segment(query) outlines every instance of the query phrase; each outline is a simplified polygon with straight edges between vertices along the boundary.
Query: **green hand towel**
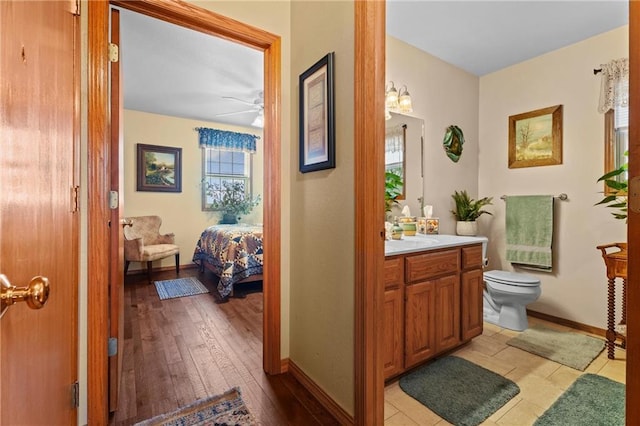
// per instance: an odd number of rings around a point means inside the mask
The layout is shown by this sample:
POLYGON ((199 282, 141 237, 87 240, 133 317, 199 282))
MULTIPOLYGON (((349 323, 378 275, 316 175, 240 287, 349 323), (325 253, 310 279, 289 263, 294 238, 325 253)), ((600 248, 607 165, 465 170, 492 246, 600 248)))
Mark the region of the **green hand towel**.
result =
POLYGON ((552 267, 553 208, 553 195, 541 195, 539 196, 506 196, 506 260, 512 263, 526 265, 550 271, 552 267))

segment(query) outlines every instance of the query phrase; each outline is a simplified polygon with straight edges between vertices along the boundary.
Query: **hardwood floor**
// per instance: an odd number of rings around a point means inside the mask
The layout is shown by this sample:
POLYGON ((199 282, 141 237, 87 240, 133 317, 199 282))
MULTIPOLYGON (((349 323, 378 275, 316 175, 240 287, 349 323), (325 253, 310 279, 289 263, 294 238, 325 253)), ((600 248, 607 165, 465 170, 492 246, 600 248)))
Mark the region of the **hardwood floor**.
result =
MULTIPOLYGON (((128 275, 125 281, 125 330, 123 370, 118 410, 111 417, 111 425, 129 425, 163 413, 169 412, 202 398, 222 393, 232 387, 237 386, 241 389, 243 399, 251 412, 262 425, 338 425, 335 419, 288 373, 275 376, 266 375, 262 368, 262 292, 252 284, 254 292, 247 294, 245 298, 231 298, 228 303, 216 304, 214 296, 216 277, 209 272, 201 273, 195 268, 181 270, 180 277, 196 276, 212 293, 164 300, 159 300, 154 284, 149 284, 145 274, 128 275)), ((154 272, 154 280, 175 278, 175 271, 154 272)))

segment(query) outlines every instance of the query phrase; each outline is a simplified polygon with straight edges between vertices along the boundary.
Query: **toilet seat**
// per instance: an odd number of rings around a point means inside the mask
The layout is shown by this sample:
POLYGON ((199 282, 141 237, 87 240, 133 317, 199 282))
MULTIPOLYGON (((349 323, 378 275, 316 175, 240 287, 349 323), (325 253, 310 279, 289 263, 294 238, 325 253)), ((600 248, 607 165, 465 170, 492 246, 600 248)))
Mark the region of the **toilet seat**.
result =
POLYGON ((502 284, 508 286, 531 287, 540 286, 540 280, 533 276, 525 274, 499 270, 493 270, 491 271, 484 272, 484 278, 488 281, 498 284, 502 284))

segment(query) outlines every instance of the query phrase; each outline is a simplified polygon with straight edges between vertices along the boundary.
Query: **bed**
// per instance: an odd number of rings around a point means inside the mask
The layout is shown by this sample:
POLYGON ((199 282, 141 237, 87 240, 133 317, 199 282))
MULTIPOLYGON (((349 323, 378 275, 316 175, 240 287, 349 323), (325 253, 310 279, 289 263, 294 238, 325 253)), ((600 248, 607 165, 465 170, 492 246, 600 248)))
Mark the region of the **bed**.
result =
POLYGON ((239 225, 216 225, 206 228, 202 233, 196 245, 193 257, 193 262, 199 265, 202 271, 205 267, 219 277, 219 282, 217 288, 220 296, 224 301, 233 293, 234 285, 239 283, 262 280, 263 266, 263 226, 238 224, 239 225))

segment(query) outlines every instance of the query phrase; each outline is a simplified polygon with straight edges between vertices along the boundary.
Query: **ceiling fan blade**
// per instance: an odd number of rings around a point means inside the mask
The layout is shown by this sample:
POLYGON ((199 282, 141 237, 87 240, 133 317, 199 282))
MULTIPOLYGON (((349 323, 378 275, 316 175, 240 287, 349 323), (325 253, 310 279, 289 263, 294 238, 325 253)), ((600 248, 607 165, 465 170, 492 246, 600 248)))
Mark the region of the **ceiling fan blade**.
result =
POLYGON ((234 97, 226 96, 222 96, 223 99, 234 100, 243 103, 247 105, 251 105, 252 106, 256 104, 254 102, 250 102, 245 100, 234 97))
POLYGON ((215 116, 226 116, 239 114, 250 113, 254 113, 257 111, 254 109, 247 109, 249 110, 245 110, 232 112, 225 113, 215 114, 215 116))

